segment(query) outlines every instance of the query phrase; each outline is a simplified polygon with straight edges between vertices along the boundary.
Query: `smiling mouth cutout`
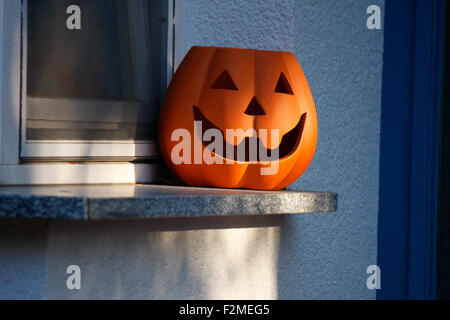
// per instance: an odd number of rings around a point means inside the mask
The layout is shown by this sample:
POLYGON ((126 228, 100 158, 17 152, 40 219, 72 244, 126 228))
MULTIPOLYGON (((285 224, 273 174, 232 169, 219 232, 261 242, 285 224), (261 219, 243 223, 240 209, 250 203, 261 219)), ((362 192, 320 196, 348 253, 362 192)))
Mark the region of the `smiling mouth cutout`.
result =
POLYGON ((257 152, 256 161, 261 162, 260 155, 266 155, 272 161, 281 159, 291 154, 297 148, 300 143, 306 118, 306 113, 303 113, 295 127, 284 135, 279 145, 276 149, 266 149, 258 137, 245 137, 239 145, 231 145, 223 139, 225 136, 223 131, 206 118, 198 107, 194 106, 193 105, 194 121, 202 121, 202 138, 208 129, 217 129, 222 133, 222 142, 223 144, 222 153, 211 150, 209 146, 210 141, 206 142, 201 138, 203 145, 211 151, 225 159, 249 162, 250 160, 250 151, 251 139, 256 139, 256 143, 257 152), (227 157, 226 153, 227 148, 234 149, 234 158, 232 159, 227 157), (245 147, 244 159, 239 158, 238 148, 245 147), (272 158, 272 154, 278 151, 278 158, 272 158), (263 151, 259 149, 263 147, 263 151))

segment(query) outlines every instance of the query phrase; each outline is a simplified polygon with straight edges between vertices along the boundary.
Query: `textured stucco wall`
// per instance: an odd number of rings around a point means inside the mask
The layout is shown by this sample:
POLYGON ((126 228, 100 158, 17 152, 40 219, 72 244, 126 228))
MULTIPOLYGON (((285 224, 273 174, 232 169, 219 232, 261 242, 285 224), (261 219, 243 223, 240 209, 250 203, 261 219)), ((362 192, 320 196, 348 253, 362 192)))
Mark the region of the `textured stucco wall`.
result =
POLYGON ((309 168, 301 178, 288 188, 296 190, 320 190, 333 191, 339 194, 339 210, 336 215, 320 214, 286 217, 280 228, 280 243, 278 261, 278 298, 374 298, 376 294, 365 287, 367 265, 376 264, 379 161, 379 137, 380 131, 383 30, 368 30, 366 26, 366 10, 369 5, 378 4, 384 13, 384 1, 350 0, 322 0, 238 1, 205 0, 201 1, 191 1, 187 8, 188 17, 186 50, 192 45, 211 45, 292 51, 299 61, 307 78, 316 104, 319 126, 318 144, 315 156, 309 168))
POLYGON ((316 155, 306 173, 289 188, 339 192, 339 211, 335 214, 316 214, 281 217, 256 217, 165 219, 143 222, 100 222, 94 223, 54 222, 31 229, 29 223, 18 223, 13 232, 0 234, 0 298, 100 298, 355 298, 374 298, 376 294, 365 287, 367 265, 376 263, 379 141, 383 36, 382 31, 366 29, 366 8, 373 3, 384 7, 384 1, 304 0, 190 0, 186 5, 185 47, 180 52, 184 53, 193 45, 212 45, 293 51, 300 62, 310 85, 318 113, 319 137, 316 155), (68 291, 65 286, 65 268, 70 264, 78 264, 82 270, 82 291, 68 291))
POLYGON ((380 133, 383 32, 379 30, 367 30, 365 23, 367 18, 366 9, 369 5, 377 4, 384 8, 384 2, 370 0, 336 1, 303 1, 296 1, 295 47, 294 51, 302 66, 309 83, 317 107, 319 127, 318 145, 315 157, 305 175, 292 185, 291 189, 305 189, 332 190, 339 194, 339 212, 334 216, 316 215, 294 217, 287 220, 282 230, 279 267, 279 297, 320 298, 375 298, 375 292, 365 288, 367 265, 376 264, 379 166, 379 139, 380 133), (296 276, 291 275, 292 264, 296 265, 296 276))

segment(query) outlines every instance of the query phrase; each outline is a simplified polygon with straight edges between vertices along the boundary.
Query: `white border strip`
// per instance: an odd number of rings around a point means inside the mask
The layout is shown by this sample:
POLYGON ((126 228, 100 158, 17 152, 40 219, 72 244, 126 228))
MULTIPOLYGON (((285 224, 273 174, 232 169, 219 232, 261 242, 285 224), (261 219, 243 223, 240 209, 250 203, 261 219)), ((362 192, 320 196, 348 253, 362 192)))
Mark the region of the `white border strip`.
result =
POLYGON ((174 31, 173 29, 174 35, 174 45, 174 72, 175 72, 185 55, 189 49, 186 44, 187 40, 186 29, 187 24, 186 21, 186 15, 187 5, 186 0, 175 0, 174 17, 174 31))
POLYGON ((104 184, 127 183, 149 183, 157 181, 157 173, 160 169, 158 165, 148 164, 116 163, 79 163, 75 164, 63 163, 58 163, 46 164, 41 163, 37 164, 6 165, 0 167, 0 185, 47 185, 70 184, 104 184))
POLYGON ((15 164, 19 163, 19 148, 20 140, 19 136, 20 128, 20 76, 21 68, 20 64, 21 28, 21 1, 4 0, 0 0, 0 49, 1 53, 0 82, 0 114, 1 112, 0 123, 0 164, 15 164))

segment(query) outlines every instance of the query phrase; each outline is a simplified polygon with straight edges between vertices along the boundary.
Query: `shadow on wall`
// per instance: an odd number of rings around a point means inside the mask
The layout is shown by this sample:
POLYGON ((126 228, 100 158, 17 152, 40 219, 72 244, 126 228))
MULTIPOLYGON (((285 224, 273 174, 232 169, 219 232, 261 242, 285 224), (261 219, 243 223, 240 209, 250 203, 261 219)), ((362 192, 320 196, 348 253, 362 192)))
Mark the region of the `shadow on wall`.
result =
POLYGON ((17 220, 0 219, 0 299, 277 299, 287 295, 299 285, 298 273, 288 271, 298 269, 295 259, 290 260, 288 256, 279 254, 280 247, 292 246, 283 232, 291 236, 295 230, 284 230, 291 219, 283 215, 258 216, 181 218, 164 218, 142 221, 131 220, 94 222, 17 220), (81 290, 69 290, 65 284, 69 275, 65 272, 69 265, 78 265, 81 269, 81 290))
POLYGON ((281 216, 270 216, 211 217, 187 218, 164 218, 148 221, 51 222, 49 232, 47 258, 47 278, 46 299, 277 299, 277 280, 278 250, 281 226, 285 217, 281 216), (66 268, 70 265, 78 265, 81 269, 81 290, 68 290, 66 286, 66 268))
POLYGON ((30 221, 6 219, 0 219, 0 300, 7 299, 41 299, 44 293, 46 284, 45 273, 45 261, 47 242, 47 230, 48 222, 44 221, 30 221))

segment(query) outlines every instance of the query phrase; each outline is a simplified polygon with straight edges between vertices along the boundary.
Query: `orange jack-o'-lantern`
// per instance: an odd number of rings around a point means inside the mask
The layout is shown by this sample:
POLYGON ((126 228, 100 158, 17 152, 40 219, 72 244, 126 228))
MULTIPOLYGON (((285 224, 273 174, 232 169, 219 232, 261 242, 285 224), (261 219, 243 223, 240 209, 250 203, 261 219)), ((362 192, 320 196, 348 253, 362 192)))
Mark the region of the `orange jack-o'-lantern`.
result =
POLYGON ((233 188, 241 188, 275 190, 284 188, 296 180, 306 169, 313 157, 317 139, 317 118, 313 99, 305 77, 299 64, 292 53, 231 48, 209 47, 193 47, 185 57, 175 74, 167 91, 161 113, 159 124, 159 142, 162 155, 172 172, 188 185, 233 188))

